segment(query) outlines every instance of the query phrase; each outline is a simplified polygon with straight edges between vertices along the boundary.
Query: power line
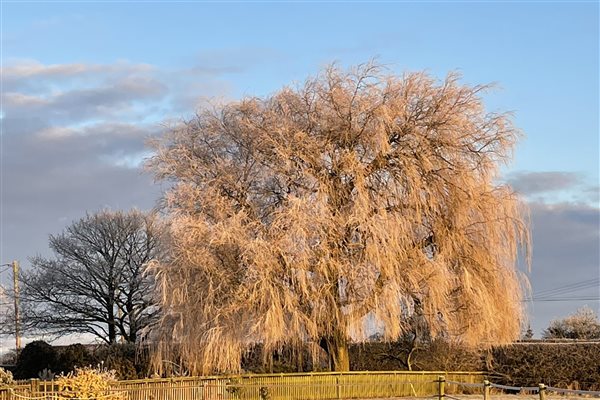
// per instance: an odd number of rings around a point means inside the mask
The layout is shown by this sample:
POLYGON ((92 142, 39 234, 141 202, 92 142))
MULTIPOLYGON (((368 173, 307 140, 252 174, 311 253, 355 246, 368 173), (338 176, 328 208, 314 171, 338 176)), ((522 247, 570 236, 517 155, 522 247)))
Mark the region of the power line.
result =
POLYGON ((565 285, 550 289, 543 290, 524 300, 524 301, 529 302, 556 301, 578 301, 576 300, 587 301, 600 300, 600 298, 591 295, 581 296, 566 297, 563 296, 575 292, 580 292, 587 289, 596 288, 600 288, 600 278, 593 278, 595 279, 577 282, 565 285))
POLYGON ((584 288, 592 287, 600 285, 600 278, 593 278, 595 279, 582 281, 565 285, 550 289, 543 290, 535 294, 538 296, 543 296, 552 295, 560 293, 563 293, 580 290, 584 288))
POLYGON ((537 298, 522 300, 525 302, 554 302, 567 301, 565 302, 572 301, 600 301, 600 296, 594 297, 587 297, 583 296, 585 297, 577 297, 549 298, 535 299, 537 298))

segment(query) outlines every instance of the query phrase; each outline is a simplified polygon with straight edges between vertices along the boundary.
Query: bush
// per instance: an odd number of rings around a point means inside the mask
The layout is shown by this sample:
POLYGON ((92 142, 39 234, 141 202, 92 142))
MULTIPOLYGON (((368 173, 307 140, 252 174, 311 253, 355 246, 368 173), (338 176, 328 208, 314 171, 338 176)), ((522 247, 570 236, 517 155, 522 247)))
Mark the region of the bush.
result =
POLYGON ((546 339, 560 338, 575 339, 600 339, 600 321, 594 311, 590 308, 586 306, 581 308, 575 313, 563 319, 553 320, 548 327, 543 333, 543 337, 546 339))
POLYGON ((18 357, 14 375, 18 379, 22 379, 39 378, 39 374, 44 370, 51 371, 57 371, 57 359, 58 357, 56 349, 44 341, 35 341, 26 345, 21 352, 18 357))
POLYGON ((63 398, 72 399, 96 399, 101 398, 104 400, 125 400, 126 396, 122 393, 114 392, 111 391, 110 383, 116 380, 114 371, 95 369, 88 366, 83 368, 75 368, 74 372, 59 376, 56 382, 58 389, 59 396, 63 398))
POLYGON ((57 371, 65 374, 74 371, 76 367, 82 367, 99 364, 97 358, 91 353, 87 349, 83 344, 72 344, 62 349, 59 353, 57 365, 57 371))
POLYGON ((141 350, 131 343, 125 343, 98 347, 94 353, 94 358, 96 362, 100 362, 108 369, 114 370, 118 379, 131 379, 142 378, 148 376, 150 372, 149 359, 147 350, 141 350))
POLYGON ((9 371, 5 370, 5 369, 0 367, 0 388, 1 388, 12 385, 14 382, 13 378, 13 374, 9 371))

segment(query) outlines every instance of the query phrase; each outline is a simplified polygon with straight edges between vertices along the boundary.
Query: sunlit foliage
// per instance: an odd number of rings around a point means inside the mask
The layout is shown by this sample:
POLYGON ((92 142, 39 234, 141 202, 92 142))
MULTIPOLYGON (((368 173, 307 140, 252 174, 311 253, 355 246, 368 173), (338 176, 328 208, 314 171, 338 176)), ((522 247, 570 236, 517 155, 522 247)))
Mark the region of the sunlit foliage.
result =
POLYGON ((509 187, 496 185, 498 166, 510 158, 518 133, 506 114, 486 113, 480 95, 486 87, 462 85, 453 73, 440 83, 423 72, 392 76, 379 66, 370 64, 347 71, 332 66, 296 89, 288 87, 266 98, 249 98, 202 111, 153 144, 157 153, 148 163, 158 178, 173 182, 163 203, 170 220, 172 247, 170 258, 153 264, 165 313, 153 337, 157 365, 175 353, 193 372, 236 371, 248 343, 262 342, 266 353, 285 344, 313 343, 329 352, 332 369, 348 369, 347 341, 363 339, 376 328, 386 340, 397 339, 416 317, 427 326, 430 335, 472 343, 481 341, 506 342, 518 337, 521 320, 521 284, 514 266, 520 246, 529 242, 523 207, 509 187))

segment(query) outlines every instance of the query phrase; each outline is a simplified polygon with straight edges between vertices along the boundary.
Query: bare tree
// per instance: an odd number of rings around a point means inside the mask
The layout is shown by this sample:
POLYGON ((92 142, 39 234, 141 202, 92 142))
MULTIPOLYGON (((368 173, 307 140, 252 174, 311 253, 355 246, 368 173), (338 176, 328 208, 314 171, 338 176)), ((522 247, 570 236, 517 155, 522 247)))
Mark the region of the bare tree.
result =
POLYGON ((597 315, 591 308, 584 306, 568 317, 551 321, 549 327, 543 332, 542 337, 545 339, 600 339, 600 321, 597 315))
POLYGON ((495 183, 499 163, 507 161, 518 134, 507 115, 486 113, 479 95, 485 87, 463 86, 453 74, 440 83, 423 73, 389 76, 377 65, 368 64, 347 72, 332 66, 299 88, 286 88, 267 98, 249 98, 198 113, 196 117, 176 127, 154 145, 156 152, 149 165, 159 179, 171 180, 174 186, 165 194, 165 209, 170 218, 172 249, 169 259, 153 265, 165 313, 154 336, 157 363, 175 353, 195 372, 239 370, 240 355, 251 341, 263 343, 265 354, 286 344, 314 343, 327 351, 334 370, 348 370, 348 341, 362 340, 379 328, 387 341, 400 337, 409 326, 408 320, 417 313, 426 321, 431 337, 455 338, 470 344, 481 340, 508 342, 520 335, 522 289, 515 262, 521 244, 528 244, 528 229, 522 206, 510 188, 495 183))
POLYGON ((50 236, 49 243, 55 258, 36 257, 32 259, 32 270, 22 274, 23 290, 24 321, 26 329, 60 335, 75 333, 89 333, 109 343, 115 343, 119 337, 128 342, 136 342, 142 329, 156 318, 158 307, 154 300, 153 277, 144 274, 145 265, 159 254, 161 226, 156 216, 133 210, 129 212, 102 211, 85 217, 71 224, 60 235, 50 236))

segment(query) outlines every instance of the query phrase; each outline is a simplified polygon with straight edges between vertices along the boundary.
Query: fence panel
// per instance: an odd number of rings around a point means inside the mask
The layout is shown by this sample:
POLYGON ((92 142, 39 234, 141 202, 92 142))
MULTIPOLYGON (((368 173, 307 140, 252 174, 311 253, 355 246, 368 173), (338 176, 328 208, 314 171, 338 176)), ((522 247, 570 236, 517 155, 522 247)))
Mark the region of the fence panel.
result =
MULTIPOLYGON (((333 372, 278 374, 259 374, 201 377, 159 378, 119 381, 111 384, 111 391, 125 393, 128 400, 310 400, 337 400, 341 399, 432 396, 437 390, 437 379, 441 374, 450 380, 469 383, 481 383, 484 379, 484 374, 475 372, 415 372, 399 371, 379 372, 357 371, 340 373, 333 372)), ((18 383, 12 387, 12 392, 0 388, 0 400, 19 400, 23 397, 28 398, 45 397, 49 400, 56 397, 56 387, 53 381, 45 382, 34 379, 18 383)))

